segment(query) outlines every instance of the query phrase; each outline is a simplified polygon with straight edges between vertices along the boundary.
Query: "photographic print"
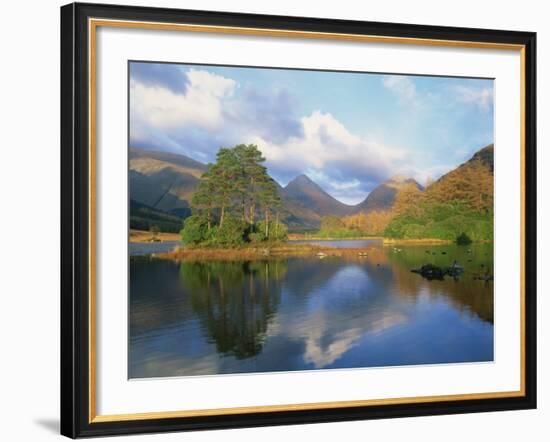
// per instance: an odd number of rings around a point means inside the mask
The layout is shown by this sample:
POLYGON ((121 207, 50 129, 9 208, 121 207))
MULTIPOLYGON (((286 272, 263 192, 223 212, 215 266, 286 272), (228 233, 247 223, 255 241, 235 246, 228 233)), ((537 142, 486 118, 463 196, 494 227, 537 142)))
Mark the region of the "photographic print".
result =
POLYGON ((128 65, 129 117, 129 369, 128 378, 140 378, 382 367, 427 364, 484 363, 493 361, 493 230, 494 116, 492 79, 169 63, 130 61, 128 65))
POLYGON ((536 408, 536 33, 530 32, 171 9, 76 3, 61 7, 61 335, 61 433, 71 438, 172 431, 185 431, 527 409, 536 408))

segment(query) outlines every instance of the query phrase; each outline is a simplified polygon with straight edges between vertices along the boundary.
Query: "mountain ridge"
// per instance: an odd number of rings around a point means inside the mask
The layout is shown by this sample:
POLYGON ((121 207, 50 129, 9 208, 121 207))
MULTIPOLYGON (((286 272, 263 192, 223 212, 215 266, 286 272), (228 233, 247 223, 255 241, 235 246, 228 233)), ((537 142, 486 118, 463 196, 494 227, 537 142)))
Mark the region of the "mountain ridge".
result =
MULTIPOLYGON (((493 145, 488 145, 475 153, 469 160, 448 172, 425 189, 413 178, 401 175, 392 176, 372 190, 363 201, 355 205, 347 205, 334 198, 306 174, 297 175, 283 187, 277 183, 277 189, 283 201, 282 220, 289 225, 291 231, 310 230, 319 229, 322 216, 333 215, 342 217, 361 213, 366 214, 376 211, 385 212, 392 211, 402 192, 415 195, 417 191, 423 194, 435 195, 445 191, 448 186, 447 181, 453 179, 462 174, 465 170, 472 174, 480 167, 493 171, 493 145), (477 168, 472 171, 473 164, 477 168)), ((207 169, 207 165, 181 154, 131 147, 129 153, 130 198, 134 203, 131 208, 131 225, 133 207, 139 207, 140 226, 144 225, 144 213, 154 213, 157 219, 159 211, 174 216, 186 217, 190 214, 190 202, 203 174, 207 169)), ((488 193, 490 189, 483 192, 488 193)))
POLYGON ((368 213, 376 210, 383 211, 388 211, 392 209, 395 203, 396 198, 399 192, 409 186, 419 191, 424 191, 424 187, 419 184, 415 179, 400 175, 396 175, 391 177, 387 180, 375 187, 364 200, 354 207, 353 213, 368 213))

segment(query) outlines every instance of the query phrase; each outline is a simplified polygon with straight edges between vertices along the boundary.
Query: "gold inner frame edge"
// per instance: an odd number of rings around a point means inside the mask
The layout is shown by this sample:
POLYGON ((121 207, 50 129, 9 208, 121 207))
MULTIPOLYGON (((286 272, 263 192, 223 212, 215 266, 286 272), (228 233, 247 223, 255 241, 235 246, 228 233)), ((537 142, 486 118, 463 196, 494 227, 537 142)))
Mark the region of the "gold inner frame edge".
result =
POLYGON ((271 29, 154 22, 89 18, 88 23, 88 41, 89 145, 89 229, 88 233, 89 247, 89 381, 88 422, 92 423, 208 416, 307 410, 318 410, 332 408, 341 408, 467 400, 475 400, 518 397, 525 396, 525 147, 525 98, 525 45, 499 43, 384 36, 271 29), (520 166, 521 170, 520 195, 521 219, 520 236, 520 390, 492 392, 361 400, 237 407, 230 408, 185 410, 103 415, 96 415, 96 286, 95 282, 96 268, 96 79, 96 31, 99 26, 106 27, 196 32, 276 37, 283 37, 396 44, 506 50, 520 52, 520 166))

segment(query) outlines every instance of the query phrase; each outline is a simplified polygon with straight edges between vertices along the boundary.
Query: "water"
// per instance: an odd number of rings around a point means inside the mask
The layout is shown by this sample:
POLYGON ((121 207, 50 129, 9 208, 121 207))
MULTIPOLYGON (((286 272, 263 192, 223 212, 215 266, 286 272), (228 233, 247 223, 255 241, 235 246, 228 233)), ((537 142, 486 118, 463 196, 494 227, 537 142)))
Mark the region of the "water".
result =
POLYGON ((178 241, 165 241, 163 242, 151 242, 129 243, 129 252, 130 256, 141 256, 159 253, 169 252, 182 243, 178 241))
POLYGON ((382 245, 382 239, 349 240, 326 240, 322 239, 320 240, 292 240, 288 243, 295 244, 309 244, 322 246, 326 247, 347 248, 361 248, 370 246, 375 245, 382 245))
POLYGON ((492 274, 492 245, 476 245, 469 247, 445 246, 384 247, 372 246, 367 257, 293 258, 267 261, 183 263, 139 257, 130 261, 130 331, 129 376, 133 378, 343 368, 493 361, 493 283, 474 279, 477 275, 492 274), (449 265, 456 259, 466 270, 458 280, 428 281, 409 270, 430 262, 437 265, 449 265))

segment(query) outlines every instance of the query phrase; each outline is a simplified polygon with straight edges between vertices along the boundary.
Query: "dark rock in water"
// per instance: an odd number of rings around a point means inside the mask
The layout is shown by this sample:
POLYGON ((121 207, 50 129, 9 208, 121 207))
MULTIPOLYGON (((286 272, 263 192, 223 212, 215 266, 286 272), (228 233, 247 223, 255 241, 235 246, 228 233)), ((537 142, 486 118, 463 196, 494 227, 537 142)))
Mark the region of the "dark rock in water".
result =
POLYGON ((432 264, 425 264, 419 269, 412 269, 411 271, 419 274, 423 277, 429 280, 443 280, 445 275, 445 270, 440 267, 436 266, 432 264))
POLYGON ((474 277, 475 280, 481 280, 486 282, 493 281, 494 278, 493 275, 487 274, 483 275, 482 275, 474 277))
POLYGON ((444 251, 441 252, 442 255, 446 255, 448 253, 444 251))
POLYGON ((464 272, 464 268, 459 265, 457 261, 454 261, 450 267, 441 267, 434 265, 430 263, 424 265, 419 269, 412 269, 411 272, 418 273, 423 277, 429 280, 443 280, 446 275, 450 276, 456 279, 464 272))

